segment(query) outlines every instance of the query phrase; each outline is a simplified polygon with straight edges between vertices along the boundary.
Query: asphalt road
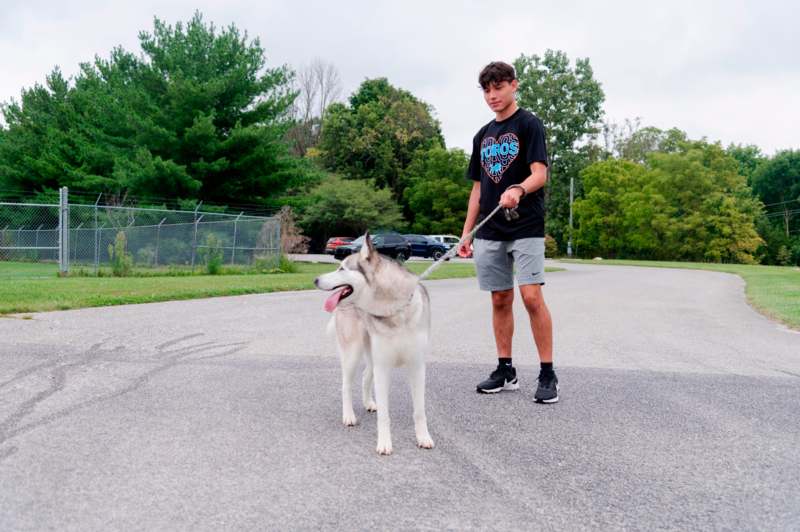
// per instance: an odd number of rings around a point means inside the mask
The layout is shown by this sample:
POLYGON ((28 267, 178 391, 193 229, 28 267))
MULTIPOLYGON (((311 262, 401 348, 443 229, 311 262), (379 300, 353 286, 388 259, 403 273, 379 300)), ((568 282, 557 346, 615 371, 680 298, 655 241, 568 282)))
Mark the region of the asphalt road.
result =
POLYGON ((415 448, 409 396, 402 371, 396 371, 391 397, 394 455, 382 458, 375 454, 375 419, 356 403, 360 424, 350 429, 340 425, 339 376, 333 341, 322 333, 327 320, 321 292, 309 291, 43 313, 29 320, 0 318, 0 530, 436 529, 465 530, 730 529, 797 530, 800 526, 800 335, 762 317, 745 303, 742 280, 732 275, 700 271, 562 264, 568 271, 549 274, 545 294, 554 319, 556 364, 562 388, 558 405, 533 403, 536 369, 533 342, 521 304, 516 309, 515 359, 523 388, 518 392, 482 397, 473 388, 494 366, 488 296, 478 291, 474 279, 426 282, 433 302, 433 342, 427 390, 429 426, 437 448, 427 451, 415 448))

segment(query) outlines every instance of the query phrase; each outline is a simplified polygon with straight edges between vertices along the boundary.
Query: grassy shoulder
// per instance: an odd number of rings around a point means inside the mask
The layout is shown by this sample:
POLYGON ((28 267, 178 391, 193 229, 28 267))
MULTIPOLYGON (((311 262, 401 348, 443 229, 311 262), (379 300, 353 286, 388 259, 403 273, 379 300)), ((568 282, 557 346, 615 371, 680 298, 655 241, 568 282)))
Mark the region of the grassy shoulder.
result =
MULTIPOLYGON (((0 261, 0 315, 83 308, 90 307, 144 303, 212 297, 313 289, 313 279, 320 274, 334 270, 339 265, 331 263, 314 263, 296 262, 296 273, 206 275, 197 273, 173 275, 145 271, 131 277, 104 277, 78 276, 57 278, 57 267, 51 264, 12 263, 0 261)), ((475 277, 474 265, 470 263, 446 263, 432 273, 428 280, 475 277)), ((407 269, 419 275, 429 266, 431 262, 406 262, 407 269)), ((548 268, 547 271, 558 271, 558 268, 548 268)))
POLYGON ((800 329, 800 269, 795 267, 700 263, 656 261, 612 260, 595 261, 591 260, 561 259, 566 263, 575 263, 630 266, 693 269, 722 272, 736 274, 743 278, 746 284, 746 295, 749 303, 760 312, 793 328, 800 329))
MULTIPOLYGON (((52 265, 42 264, 6 263, 0 262, 0 314, 10 314, 113 305, 141 303, 294 290, 314 289, 313 278, 336 268, 337 264, 307 263, 297 262, 297 273, 284 273, 233 275, 198 275, 126 277, 74 277, 58 278, 52 265)), ((445 264, 432 275, 430 279, 460 278, 474 276, 474 267, 470 264, 445 264)), ((409 269, 415 273, 420 274, 430 263, 407 263, 409 269)))

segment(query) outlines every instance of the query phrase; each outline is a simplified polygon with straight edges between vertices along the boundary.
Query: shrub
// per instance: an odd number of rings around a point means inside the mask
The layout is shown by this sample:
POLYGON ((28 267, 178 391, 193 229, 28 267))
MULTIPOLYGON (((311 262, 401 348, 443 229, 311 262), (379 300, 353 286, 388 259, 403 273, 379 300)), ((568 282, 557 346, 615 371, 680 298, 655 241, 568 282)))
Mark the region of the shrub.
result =
POLYGON ((224 253, 222 245, 222 241, 214 232, 207 235, 205 243, 205 247, 200 250, 200 254, 206 266, 207 274, 216 275, 220 273, 223 261, 224 253))
POLYGON ((292 209, 288 206, 283 206, 278 214, 280 225, 280 235, 281 249, 282 253, 308 253, 310 238, 303 235, 302 231, 297 224, 292 209))
POLYGON ((128 276, 132 273, 133 260, 132 255, 126 252, 127 242, 126 236, 123 231, 119 231, 116 236, 114 244, 109 244, 108 249, 113 275, 117 277, 123 277, 128 276))
POLYGON ((297 273, 298 269, 297 264, 289 259, 286 255, 281 254, 280 256, 270 255, 255 256, 253 263, 253 270, 259 273, 297 273))
POLYGON ((558 256, 558 246, 555 238, 549 235, 545 235, 545 256, 549 258, 554 258, 558 256))

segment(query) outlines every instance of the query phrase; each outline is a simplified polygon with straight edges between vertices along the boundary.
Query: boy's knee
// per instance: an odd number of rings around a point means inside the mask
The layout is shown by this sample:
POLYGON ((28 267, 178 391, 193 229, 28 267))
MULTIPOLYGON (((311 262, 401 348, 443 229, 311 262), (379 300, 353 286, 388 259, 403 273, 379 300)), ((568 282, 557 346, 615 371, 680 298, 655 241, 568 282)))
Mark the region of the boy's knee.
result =
POLYGON ((541 290, 534 290, 536 289, 523 292, 522 296, 523 302, 528 312, 533 313, 540 311, 544 305, 544 300, 542 295, 541 290))
POLYGON ((495 309, 504 309, 508 308, 512 306, 514 297, 513 290, 505 290, 499 291, 492 292, 492 304, 495 309))

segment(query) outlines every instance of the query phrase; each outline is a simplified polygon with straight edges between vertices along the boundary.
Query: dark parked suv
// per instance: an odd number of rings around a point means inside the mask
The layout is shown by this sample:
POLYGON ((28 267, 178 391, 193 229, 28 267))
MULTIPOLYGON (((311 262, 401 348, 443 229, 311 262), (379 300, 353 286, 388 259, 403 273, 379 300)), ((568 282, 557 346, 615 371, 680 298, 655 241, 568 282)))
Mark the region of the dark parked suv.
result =
POLYGON ((417 256, 437 260, 443 256, 447 251, 447 247, 443 244, 423 235, 412 234, 402 235, 410 242, 412 250, 411 252, 412 256, 417 256))
MULTIPOLYGON (((411 246, 407 240, 401 235, 396 233, 384 233, 382 234, 371 235, 372 242, 377 251, 382 254, 395 258, 401 262, 407 260, 411 255, 411 246)), ((350 243, 345 245, 341 245, 334 250, 334 257, 340 261, 349 255, 358 252, 361 248, 364 242, 364 236, 362 235, 350 243)))

